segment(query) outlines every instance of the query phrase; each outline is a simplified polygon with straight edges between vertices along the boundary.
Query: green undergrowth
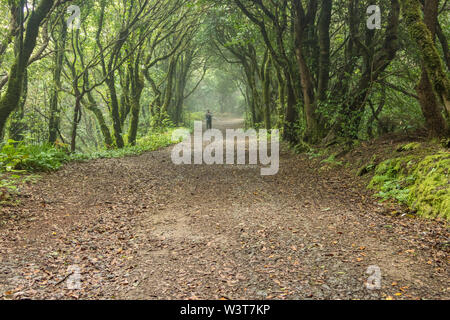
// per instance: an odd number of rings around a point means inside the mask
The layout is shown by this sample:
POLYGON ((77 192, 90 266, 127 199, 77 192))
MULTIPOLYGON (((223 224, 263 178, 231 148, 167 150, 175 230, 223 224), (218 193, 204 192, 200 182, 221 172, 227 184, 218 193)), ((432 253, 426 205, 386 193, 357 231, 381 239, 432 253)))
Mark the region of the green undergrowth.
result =
POLYGON ((10 199, 13 194, 17 193, 18 186, 23 183, 32 180, 37 176, 32 173, 41 172, 48 172, 60 169, 64 164, 75 161, 85 161, 106 158, 117 158, 140 155, 145 152, 153 151, 173 144, 172 138, 172 134, 175 129, 170 129, 163 132, 156 131, 150 133, 144 137, 138 139, 135 146, 127 146, 122 149, 114 149, 98 151, 90 153, 78 153, 70 154, 66 145, 56 144, 58 145, 28 145, 23 143, 10 140, 0 146, 0 204, 10 199))
POLYGON ((23 175, 15 174, 4 174, 0 181, 0 205, 7 204, 11 205, 15 202, 14 195, 19 194, 19 190, 18 186, 27 183, 33 183, 37 181, 40 175, 32 174, 23 175))
POLYGON ((103 158, 117 158, 129 156, 139 155, 145 152, 152 151, 168 146, 172 144, 172 134, 175 129, 171 129, 164 132, 153 132, 144 137, 138 139, 135 146, 127 146, 121 149, 113 149, 97 151, 89 153, 78 153, 70 154, 66 145, 28 145, 18 142, 10 140, 0 148, 0 173, 14 173, 18 174, 22 173, 45 172, 57 170, 64 164, 71 161, 88 160, 103 158))
POLYGON ((153 132, 142 138, 138 139, 135 146, 127 146, 121 149, 117 149, 103 150, 90 153, 78 153, 71 155, 70 160, 82 161, 107 158, 119 158, 129 156, 133 156, 140 155, 146 152, 154 151, 168 146, 174 143, 172 140, 172 134, 175 129, 171 129, 164 132, 153 132))
POLYGON ((203 121, 205 118, 205 113, 203 112, 187 112, 184 117, 185 119, 184 121, 186 126, 191 130, 193 130, 195 121, 203 121))
POLYGON ((337 166, 342 166, 344 162, 336 160, 336 155, 330 155, 329 157, 321 161, 321 163, 330 164, 328 165, 337 166))
MULTIPOLYGON (((348 164, 342 159, 340 157, 341 150, 337 151, 338 150, 331 150, 328 148, 315 148, 309 147, 305 153, 309 160, 316 161, 321 164, 321 170, 327 170, 333 168, 343 166, 348 164)), ((301 153, 295 149, 294 150, 295 153, 301 153)))
POLYGON ((450 162, 450 153, 446 150, 435 151, 427 154, 416 144, 411 144, 400 147, 397 151, 413 151, 410 154, 385 160, 376 166, 374 175, 369 185, 370 188, 378 191, 377 196, 383 200, 393 199, 408 206, 420 216, 430 218, 435 218, 450 219, 450 182, 449 178, 450 162))
POLYGON ((50 171, 59 169, 62 165, 70 159, 70 158, 65 147, 53 146, 47 144, 43 145, 29 145, 17 142, 9 139, 0 149, 0 172, 19 173, 43 171, 50 171))

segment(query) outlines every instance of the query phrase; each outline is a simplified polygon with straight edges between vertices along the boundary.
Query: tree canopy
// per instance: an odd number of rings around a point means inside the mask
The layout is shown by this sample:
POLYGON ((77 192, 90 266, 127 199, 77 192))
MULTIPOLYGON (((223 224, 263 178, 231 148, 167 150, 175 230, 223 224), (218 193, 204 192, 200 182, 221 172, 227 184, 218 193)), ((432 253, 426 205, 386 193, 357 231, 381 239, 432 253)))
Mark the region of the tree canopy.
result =
POLYGON ((63 1, 59 0, 6 0, 1 2, 0 55, 0 129, 3 140, 25 141, 32 144, 59 143, 70 145, 71 152, 136 145, 136 139, 155 129, 186 124, 194 113, 208 109, 245 114, 247 126, 281 129, 283 138, 293 144, 331 143, 357 139, 366 139, 391 131, 411 132, 421 130, 434 137, 449 137, 450 88, 448 70, 450 63, 448 44, 448 3, 435 0, 384 0, 374 7, 370 1, 292 0, 161 0, 124 0, 113 2, 102 0, 63 1))

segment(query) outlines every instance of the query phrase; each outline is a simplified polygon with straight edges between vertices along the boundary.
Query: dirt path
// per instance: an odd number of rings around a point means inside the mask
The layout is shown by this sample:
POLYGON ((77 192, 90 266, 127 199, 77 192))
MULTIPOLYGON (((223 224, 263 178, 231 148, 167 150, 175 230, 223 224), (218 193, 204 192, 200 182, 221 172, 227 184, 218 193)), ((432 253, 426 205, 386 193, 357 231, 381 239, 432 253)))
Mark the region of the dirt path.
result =
MULTIPOLYGON (((36 184, 26 186, 19 206, 2 208, 0 212, 0 299, 69 299, 73 298, 94 299, 188 299, 385 299, 450 298, 448 232, 443 225, 434 222, 407 218, 393 218, 382 214, 384 209, 375 202, 353 176, 344 170, 321 172, 305 157, 282 151, 279 175, 262 177, 257 166, 176 166, 171 163, 169 148, 140 156, 70 164, 58 172, 46 175, 36 184), (372 265, 379 266, 382 277, 381 290, 366 290, 367 268, 372 265), (67 290, 65 278, 71 265, 77 265, 81 272, 81 290, 67 290)), ((214 124, 222 128, 239 126, 238 120, 227 120, 214 124)))

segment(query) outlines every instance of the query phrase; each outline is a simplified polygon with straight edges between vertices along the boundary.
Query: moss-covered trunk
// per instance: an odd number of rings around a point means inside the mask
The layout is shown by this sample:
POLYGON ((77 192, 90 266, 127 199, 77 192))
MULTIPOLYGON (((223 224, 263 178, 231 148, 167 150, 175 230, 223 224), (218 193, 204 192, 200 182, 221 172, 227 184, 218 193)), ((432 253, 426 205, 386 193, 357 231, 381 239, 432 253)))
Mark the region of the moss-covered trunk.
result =
POLYGON ((42 0, 37 7, 31 14, 28 19, 28 21, 23 42, 12 66, 10 70, 6 92, 0 99, 0 132, 3 133, 7 119, 14 110, 18 107, 22 95, 25 72, 27 68, 30 57, 36 45, 36 40, 39 33, 39 26, 52 8, 54 1, 52 0, 42 0))
POLYGON ((137 136, 139 122, 140 108, 141 110, 140 102, 141 96, 144 86, 144 80, 139 77, 137 74, 135 79, 132 84, 131 109, 131 119, 128 137, 128 143, 131 145, 135 145, 137 136))
POLYGON ((71 151, 72 153, 76 151, 76 142, 78 126, 81 120, 81 115, 82 117, 81 110, 81 94, 78 92, 75 93, 76 99, 75 106, 74 110, 72 123, 71 140, 71 151))
POLYGON ((271 58, 268 52, 266 52, 266 57, 262 72, 261 71, 262 76, 261 76, 263 83, 263 89, 264 109, 264 121, 266 129, 269 130, 271 129, 271 58))
POLYGON ((27 98, 28 92, 28 73, 25 69, 25 73, 22 92, 18 107, 11 117, 9 125, 9 139, 16 141, 23 141, 24 137, 24 131, 26 127, 26 124, 24 120, 25 112, 25 106, 27 98))
POLYGON ((330 58, 330 29, 332 6, 332 0, 322 0, 322 6, 319 18, 318 28, 319 44, 319 48, 320 52, 319 57, 319 62, 318 83, 317 88, 318 99, 322 101, 326 100, 329 82, 330 58))
POLYGON ((107 149, 111 148, 113 145, 113 141, 112 139, 110 130, 106 123, 105 119, 102 112, 98 107, 96 102, 91 92, 87 92, 88 102, 84 101, 83 102, 84 106, 90 111, 94 114, 95 118, 96 118, 101 130, 105 145, 107 149))
POLYGON ((169 66, 167 80, 167 86, 165 91, 163 103, 161 112, 164 113, 168 111, 170 104, 172 100, 173 92, 173 88, 175 72, 176 62, 176 58, 172 58, 170 61, 169 66))
POLYGON ((297 104, 297 100, 295 95, 294 88, 291 77, 287 71, 286 73, 286 84, 287 98, 286 107, 283 126, 283 139, 289 142, 294 143, 298 142, 299 138, 296 133, 295 128, 295 124, 298 119, 297 104))
POLYGON ((306 60, 306 56, 307 52, 305 42, 306 32, 308 27, 305 20, 304 15, 301 10, 301 5, 296 5, 299 7, 295 23, 295 31, 296 41, 295 50, 300 77, 303 96, 303 103, 306 126, 304 136, 304 140, 311 142, 317 142, 319 135, 319 131, 316 116, 316 102, 314 81, 309 67, 306 60))
POLYGON ((107 86, 109 91, 110 104, 111 116, 113 124, 113 131, 116 144, 117 148, 124 148, 124 143, 122 135, 122 129, 119 108, 119 103, 115 86, 115 82, 114 75, 110 75, 106 81, 107 86))
MULTIPOLYGON (((439 106, 439 102, 433 89, 433 85, 430 79, 425 61, 422 61, 422 73, 420 81, 416 89, 424 118, 425 118, 428 130, 431 136, 442 136, 446 135, 448 128, 439 106)), ((422 24, 418 24, 415 28, 414 34, 418 35, 419 27, 423 29, 421 32, 425 32, 427 28, 434 46, 437 23, 438 9, 438 0, 426 0, 424 7, 424 19, 422 24)), ((407 12, 403 9, 405 17, 412 14, 407 12)), ((408 24, 411 32, 413 27, 408 24)))
POLYGON ((280 68, 276 65, 274 65, 276 70, 277 79, 278 93, 278 104, 277 117, 277 121, 276 125, 278 128, 282 127, 282 123, 283 119, 282 116, 284 113, 286 101, 286 82, 283 77, 280 68))
POLYGON ((60 115, 60 111, 58 106, 59 102, 59 95, 61 88, 61 77, 63 65, 64 57, 64 53, 67 35, 67 27, 66 23, 63 19, 60 23, 60 32, 59 37, 55 41, 56 52, 54 54, 53 80, 53 84, 50 101, 49 133, 49 143, 55 143, 57 139, 58 131, 59 133, 60 115))
POLYGON ((247 80, 247 85, 249 93, 250 102, 249 107, 250 107, 251 121, 252 125, 254 125, 258 122, 257 117, 257 91, 255 87, 256 86, 254 78, 254 73, 253 75, 251 68, 247 65, 249 64, 243 64, 243 65, 247 80))
MULTIPOLYGON (((405 22, 408 28, 411 37, 418 45, 424 68, 430 81, 436 93, 448 112, 450 112, 450 82, 448 77, 444 71, 442 62, 434 42, 434 34, 427 26, 422 16, 421 3, 417 0, 402 0, 402 10, 405 22)), ((436 117, 436 112, 431 113, 436 117)), ((446 134, 448 136, 448 130, 446 134)))

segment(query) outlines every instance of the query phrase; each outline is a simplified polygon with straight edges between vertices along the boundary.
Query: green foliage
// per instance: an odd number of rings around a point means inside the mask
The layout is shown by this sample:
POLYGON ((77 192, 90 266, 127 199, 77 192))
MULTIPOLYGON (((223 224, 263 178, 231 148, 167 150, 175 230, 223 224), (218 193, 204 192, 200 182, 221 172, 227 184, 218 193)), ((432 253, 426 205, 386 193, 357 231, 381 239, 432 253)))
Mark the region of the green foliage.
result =
POLYGON ((376 195, 384 200, 393 199, 411 207, 418 215, 426 217, 438 217, 450 219, 450 182, 449 178, 450 158, 450 153, 446 152, 438 152, 438 153, 424 157, 420 155, 411 155, 387 160, 378 165, 369 187, 380 192, 376 195))
POLYGON ((376 165, 372 162, 370 163, 365 165, 358 169, 357 174, 358 176, 362 176, 368 173, 373 171, 376 167, 376 165))
POLYGON ((192 112, 194 113, 189 113, 189 119, 193 121, 201 121, 205 118, 205 114, 202 112, 192 112))
POLYGON ((166 111, 161 113, 151 119, 151 123, 150 124, 153 129, 158 131, 162 131, 166 129, 167 128, 172 128, 175 126, 174 125, 166 111))
POLYGON ((0 153, 0 172, 19 173, 26 173, 44 171, 51 171, 59 169, 65 163, 76 160, 85 160, 103 158, 114 158, 135 155, 139 155, 145 152, 153 151, 172 144, 172 134, 175 129, 171 129, 165 132, 154 131, 143 137, 137 140, 136 146, 128 146, 122 149, 104 150, 85 154, 77 153, 71 155, 67 153, 65 149, 57 146, 43 145, 28 145, 10 140, 2 146, 0 153))
POLYGON ((420 148, 421 144, 417 142, 412 142, 398 148, 397 151, 398 152, 409 151, 416 150, 416 149, 420 148))
POLYGON ((71 160, 80 161, 90 160, 94 159, 113 158, 120 158, 122 157, 139 155, 145 152, 153 151, 170 145, 174 143, 172 140, 172 134, 175 129, 173 128, 165 132, 153 131, 148 134, 144 137, 137 139, 136 146, 127 146, 121 149, 114 149, 98 151, 84 154, 78 153, 71 155, 71 160))
POLYGON ((50 171, 59 169, 61 166, 69 160, 69 156, 65 150, 57 147, 52 146, 47 144, 43 145, 29 145, 11 140, 7 140, 9 141, 1 147, 0 154, 0 172, 29 172, 50 171))
POLYGON ((411 186, 408 201, 411 206, 421 215, 427 217, 438 217, 450 219, 450 180, 449 176, 450 164, 450 152, 441 152, 434 155, 428 156, 419 163, 413 173, 416 182, 411 186))
POLYGON ((389 179, 383 176, 381 180, 383 180, 383 183, 379 185, 379 193, 376 195, 384 201, 390 199, 394 199, 401 203, 406 204, 408 199, 410 190, 407 187, 411 181, 413 183, 413 177, 409 176, 402 178, 393 178, 389 179))
POLYGON ((294 146, 293 147, 293 151, 297 154, 308 153, 312 151, 311 147, 306 143, 302 141, 301 141, 294 146))
POLYGON ((408 186, 413 182, 413 177, 407 174, 408 172, 414 164, 415 156, 408 156, 406 157, 396 158, 387 160, 378 165, 375 171, 375 175, 370 183, 369 188, 380 190, 377 196, 384 200, 394 199, 406 205, 409 192, 408 186))
POLYGON ((33 172, 48 171, 53 171, 58 169, 65 163, 72 161, 81 161, 104 158, 118 158, 128 156, 140 155, 145 152, 152 151, 168 146, 173 143, 172 138, 172 134, 175 129, 171 129, 165 132, 154 131, 143 137, 137 140, 136 146, 126 146, 125 148, 99 151, 91 153, 78 153, 70 155, 67 151, 66 146, 58 144, 53 146, 47 144, 43 145, 29 145, 10 140, 0 148, 0 173, 4 174, 0 182, 0 203, 10 203, 13 194, 17 193, 19 184, 34 180, 35 176, 28 174, 33 172))
POLYGON ((19 176, 12 176, 8 178, 10 179, 1 179, 0 182, 0 201, 8 200, 11 193, 15 193, 17 191, 17 187, 16 183, 19 176))
POLYGON ((320 149, 316 152, 314 149, 310 149, 306 154, 308 155, 309 159, 312 159, 322 157, 327 152, 326 149, 320 149))
POLYGON ((185 125, 191 130, 193 130, 195 121, 203 121, 205 118, 205 114, 206 113, 198 111, 200 112, 186 112, 185 115, 185 125))
POLYGON ((14 198, 13 196, 19 192, 19 186, 24 183, 30 182, 32 183, 36 182, 38 176, 33 174, 29 175, 7 174, 3 174, 0 180, 0 204, 9 204, 9 205, 13 203, 14 198))
POLYGON ((335 166, 339 166, 343 165, 343 162, 341 161, 336 160, 335 155, 330 155, 329 157, 321 161, 321 163, 329 164, 335 166))

